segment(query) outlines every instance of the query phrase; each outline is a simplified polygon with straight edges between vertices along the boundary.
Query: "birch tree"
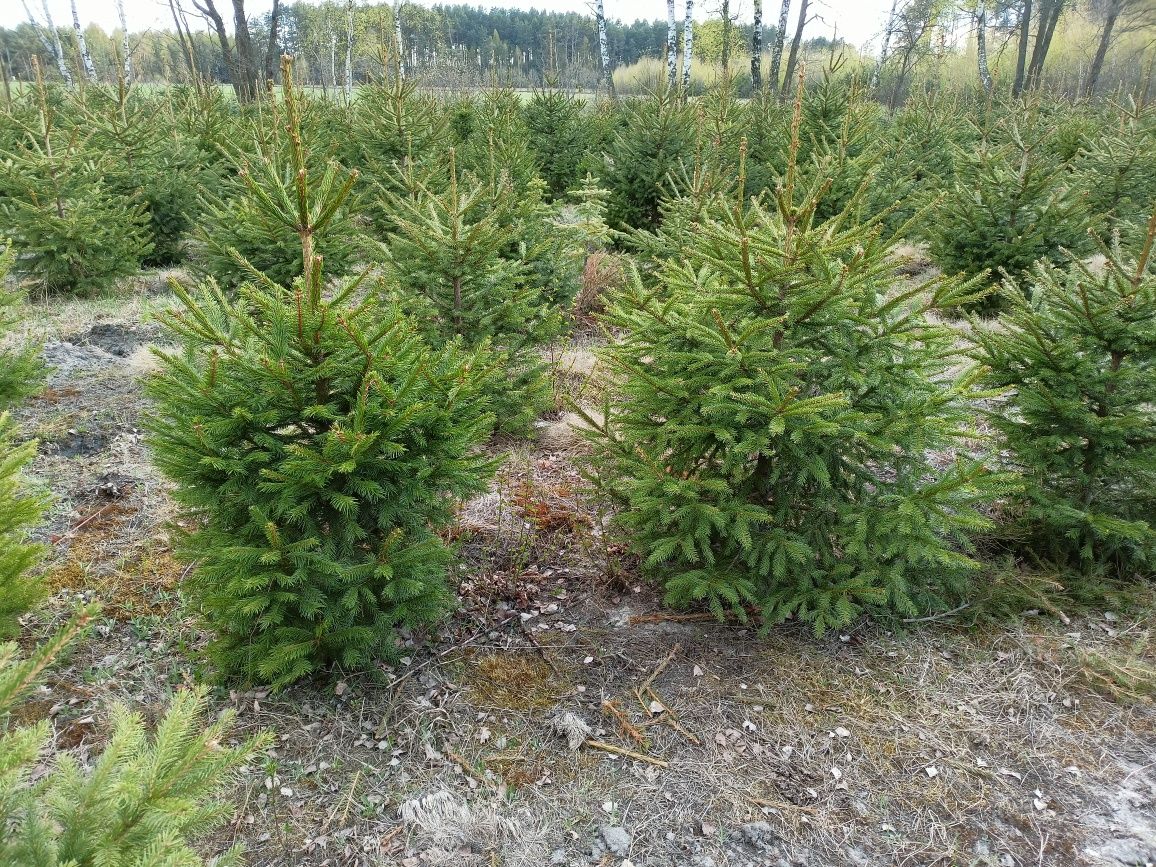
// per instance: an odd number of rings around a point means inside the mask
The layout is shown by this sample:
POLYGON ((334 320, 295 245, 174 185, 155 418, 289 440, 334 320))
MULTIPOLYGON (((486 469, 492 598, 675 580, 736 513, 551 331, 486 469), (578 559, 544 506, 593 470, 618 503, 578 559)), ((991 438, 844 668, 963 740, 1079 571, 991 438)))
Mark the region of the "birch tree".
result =
POLYGON ((596 0, 595 12, 602 68, 608 93, 612 98, 615 93, 612 71, 610 61, 608 42, 603 0, 596 0))
POLYGON ((122 53, 123 75, 126 85, 131 83, 133 70, 132 63, 132 50, 130 49, 129 36, 123 0, 116 0, 116 7, 119 21, 122 33, 122 53))
POLYGON ((71 87, 74 81, 65 56, 58 32, 53 22, 46 0, 43 0, 43 8, 45 15, 47 32, 41 27, 40 23, 27 4, 27 0, 21 0, 29 22, 32 28, 45 50, 53 59, 61 76, 67 85, 71 87))
POLYGON ((689 97, 693 54, 693 16, 694 0, 686 0, 685 13, 683 28, 683 92, 685 97, 689 97))
POLYGON ((88 49, 87 42, 80 22, 76 0, 71 0, 71 13, 77 47, 86 78, 93 83, 97 80, 97 74, 88 49))
POLYGON ((404 56, 404 47, 400 15, 400 2, 395 2, 394 7, 394 15, 395 47, 397 58, 397 75, 399 80, 404 79, 405 75, 404 56))
POLYGON ((668 86, 673 89, 677 84, 677 29, 675 7, 675 0, 667 0, 667 11, 668 23, 667 44, 668 86))
POLYGON ((782 0, 775 39, 772 49, 769 77, 772 92, 777 94, 779 90, 780 72, 787 25, 791 0, 782 0))
POLYGON ((978 0, 975 14, 977 46, 977 57, 978 73, 982 87, 986 93, 990 94, 993 88, 993 82, 988 63, 987 48, 987 19, 986 0, 978 0))
POLYGON ((752 89, 756 92, 762 88, 761 63, 762 43, 762 0, 753 0, 753 18, 752 41, 751 69, 752 89))
POLYGON ((353 82, 352 59, 354 38, 354 11, 353 0, 347 0, 346 8, 347 14, 347 25, 344 82, 344 93, 347 103, 352 100, 353 82))
POLYGON ((898 4, 898 0, 893 0, 890 9, 884 33, 884 38, 879 61, 872 73, 869 86, 873 90, 878 86, 881 72, 888 59, 890 44, 895 24, 898 4))

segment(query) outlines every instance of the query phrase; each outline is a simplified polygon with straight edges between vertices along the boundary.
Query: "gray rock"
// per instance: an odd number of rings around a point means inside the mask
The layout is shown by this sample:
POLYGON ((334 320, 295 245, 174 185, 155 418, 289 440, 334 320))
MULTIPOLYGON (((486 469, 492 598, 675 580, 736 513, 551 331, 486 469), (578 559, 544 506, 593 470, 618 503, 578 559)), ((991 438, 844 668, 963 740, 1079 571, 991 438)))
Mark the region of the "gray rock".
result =
POLYGON ((740 837, 753 846, 764 848, 769 847, 776 843, 779 839, 773 828, 769 823, 761 821, 744 824, 739 830, 740 837))
POLYGON ((1156 848, 1152 847, 1137 839, 1117 839, 1098 846, 1096 853, 1100 859, 1107 861, 1114 861, 1127 867, 1146 867, 1156 862, 1156 848))
POLYGON ((553 865, 564 865, 567 861, 567 852, 563 849, 560 848, 553 851, 550 862, 553 865))
POLYGON ((610 852, 617 855, 624 856, 628 854, 632 841, 632 835, 624 828, 617 826, 602 826, 601 831, 602 838, 610 852))

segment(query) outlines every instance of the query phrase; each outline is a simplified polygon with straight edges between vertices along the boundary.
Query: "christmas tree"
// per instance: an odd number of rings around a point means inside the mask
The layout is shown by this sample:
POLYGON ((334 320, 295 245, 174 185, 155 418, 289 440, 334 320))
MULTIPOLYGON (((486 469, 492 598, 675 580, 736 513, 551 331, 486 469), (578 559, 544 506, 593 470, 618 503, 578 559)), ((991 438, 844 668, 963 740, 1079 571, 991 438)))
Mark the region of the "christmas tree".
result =
POLYGON ((623 104, 615 121, 615 131, 607 149, 608 163, 604 180, 611 193, 607 218, 611 228, 622 231, 633 228, 651 231, 660 223, 661 207, 669 176, 693 158, 695 150, 693 115, 672 90, 661 87, 645 99, 632 100, 623 104))
POLYGON ((153 248, 147 232, 148 218, 143 200, 119 194, 105 179, 114 157, 89 147, 86 131, 56 127, 58 106, 39 76, 30 96, 37 107, 27 123, 22 123, 17 145, 0 154, 4 164, 0 201, 0 236, 8 236, 17 251, 14 267, 16 275, 29 278, 45 293, 89 294, 107 288, 119 277, 135 273, 153 248))
POLYGON ((987 525, 977 509, 1006 484, 973 461, 958 458, 941 470, 928 453, 952 448, 967 427, 977 372, 946 375, 955 334, 927 317, 971 298, 970 286, 944 278, 906 291, 893 286, 887 244, 875 226, 855 224, 856 200, 829 221, 816 218, 828 181, 798 186, 800 95, 792 117, 790 158, 769 207, 757 200, 715 198, 695 223, 672 225, 669 231, 692 233, 669 242, 675 254, 653 261, 647 285, 637 276, 612 301, 606 323, 621 337, 602 351, 602 359, 618 378, 618 389, 595 419, 593 480, 620 508, 618 519, 650 572, 664 581, 671 605, 705 604, 719 617, 757 607, 768 624, 796 616, 820 632, 845 625, 863 611, 894 611, 911 617, 944 604, 977 565, 966 553, 968 533, 987 525))
POLYGON ((444 611, 452 598, 445 579, 450 552, 435 533, 450 521, 456 498, 481 490, 491 465, 475 449, 493 425, 484 394, 494 389, 497 373, 453 342, 431 350, 401 313, 358 298, 360 280, 344 280, 326 293, 314 240, 340 210, 349 185, 328 172, 317 182, 308 167, 288 58, 282 68, 292 173, 297 193, 294 216, 305 274, 286 287, 265 277, 241 285, 231 300, 210 280, 192 293, 176 290, 183 307, 162 319, 186 347, 182 354, 160 353, 164 369, 149 386, 157 407, 150 424, 157 465, 178 484, 175 495, 193 525, 181 548, 195 567, 185 589, 217 636, 210 650, 223 674, 280 687, 332 663, 355 668, 395 653, 394 628, 429 623, 444 611))
POLYGON ((989 415, 1016 467, 1024 475, 1025 489, 1005 528, 1026 555, 1038 561, 1121 579, 1156 575, 1156 366, 1156 265, 1153 261, 1156 220, 1155 211, 1131 254, 1117 242, 1102 247, 1106 260, 1101 270, 1073 257, 1065 269, 1040 264, 1030 276, 1030 298, 1009 283, 1003 289, 1005 312, 999 329, 975 328, 978 357, 989 369, 989 384, 1007 391, 1003 400, 989 415))
MULTIPOLYGON (((448 186, 443 193, 416 176, 412 166, 407 167, 406 193, 390 195, 388 205, 396 230, 388 245, 387 280, 395 297, 419 321, 432 343, 462 338, 468 347, 494 347, 509 377, 492 396, 500 429, 512 432, 523 431, 545 405, 548 387, 539 347, 561 331, 560 300, 547 297, 546 290, 554 286, 551 275, 568 263, 557 248, 563 235, 559 227, 545 228, 542 223, 540 196, 521 200, 504 174, 484 182, 459 170, 453 148, 447 158, 448 186)), ((575 283, 582 264, 575 259, 571 264, 575 283)))
POLYGON ((1086 146, 1074 160, 1073 170, 1086 190, 1088 213, 1103 216, 1105 233, 1120 232, 1127 242, 1141 243, 1148 210, 1156 199, 1156 107, 1129 102, 1114 116, 1103 117, 1086 146))
POLYGON ((266 734, 230 748, 223 745, 233 726, 234 712, 226 712, 206 728, 200 726, 209 709, 203 692, 178 693, 151 736, 140 714, 119 706, 111 712, 113 732, 103 751, 84 764, 71 754, 58 753, 47 767, 42 758, 52 732, 46 720, 29 727, 12 719, 21 700, 29 697, 52 662, 89 627, 94 612, 83 612, 24 661, 18 658, 16 644, 0 644, 0 828, 0 865, 184 865, 188 867, 240 865, 239 847, 208 863, 193 845, 231 816, 232 805, 220 796, 236 771, 272 740, 266 734))
POLYGON ((300 144, 307 118, 314 127, 319 121, 310 103, 295 106, 271 104, 252 127, 252 143, 247 151, 234 146, 227 150, 232 173, 216 191, 206 191, 201 202, 203 213, 197 235, 204 244, 195 262, 199 271, 230 290, 260 274, 286 287, 305 274, 297 220, 303 194, 301 168, 317 177, 318 202, 336 202, 333 212, 314 211, 309 218, 316 228, 311 250, 323 257, 332 273, 343 274, 352 265, 362 237, 354 225, 348 199, 356 172, 347 174, 335 160, 318 156, 314 151, 304 152, 300 144), (292 122, 285 116, 292 110, 292 122))
POLYGON ((560 198, 580 182, 582 177, 590 171, 599 168, 592 160, 592 155, 601 153, 600 127, 595 115, 583 99, 557 88, 548 81, 546 89, 536 90, 523 110, 529 145, 539 174, 546 183, 549 196, 554 199, 560 198))
MULTIPOLYGON (((994 283, 1003 273, 1017 280, 1038 261, 1060 262, 1063 249, 1085 250, 1086 202, 1078 178, 1046 151, 1050 130, 1039 116, 1029 116, 1022 122, 1011 117, 1011 110, 992 109, 978 143, 971 149, 960 149, 956 157, 956 178, 953 189, 935 209, 927 228, 932 258, 947 272, 973 276, 988 273, 994 283)), ((990 294, 981 306, 990 311, 1001 296, 990 294)))
MULTIPOLYGON (((28 541, 27 530, 40 519, 44 505, 43 498, 28 493, 20 478, 21 469, 35 456, 35 442, 15 443, 15 430, 5 411, 14 402, 35 390, 40 381, 41 367, 38 357, 31 347, 23 350, 0 349, 0 638, 7 638, 16 633, 18 617, 23 614, 44 594, 41 584, 26 573, 39 559, 43 548, 28 541)), ((9 312, 16 296, 4 292, 3 285, 15 252, 10 246, 0 256, 0 339, 13 322, 9 312)))

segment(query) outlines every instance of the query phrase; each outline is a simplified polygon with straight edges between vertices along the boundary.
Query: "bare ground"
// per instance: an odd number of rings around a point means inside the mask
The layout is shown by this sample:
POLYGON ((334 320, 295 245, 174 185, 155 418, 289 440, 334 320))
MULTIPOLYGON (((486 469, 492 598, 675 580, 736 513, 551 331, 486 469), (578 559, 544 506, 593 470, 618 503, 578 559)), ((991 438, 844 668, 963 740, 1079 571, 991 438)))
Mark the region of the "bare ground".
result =
MULTIPOLYGON (((868 625, 820 640, 792 627, 761 637, 749 628, 671 614, 637 575, 633 561, 602 532, 605 517, 583 498, 574 458, 581 445, 557 417, 545 420, 538 442, 514 445, 490 493, 464 506, 453 535, 461 544, 461 609, 431 636, 409 636, 400 665, 346 674, 277 694, 218 691, 214 703, 239 711, 241 734, 271 728, 279 740, 238 782, 236 818, 208 848, 242 839, 253 865, 621 865, 677 867, 764 865, 1142 865, 1156 862, 1156 710, 1127 679, 1129 660, 1156 661, 1150 617, 1103 612, 1064 621, 1046 613, 992 628, 916 622, 897 634, 868 625), (572 750, 556 721, 587 724, 572 750)), ((203 632, 180 606, 181 566, 169 557, 166 526, 173 512, 139 433, 140 378, 149 368, 141 346, 158 334, 144 320, 164 296, 31 308, 25 336, 45 341, 45 357, 57 367, 45 392, 19 411, 23 430, 43 443, 32 474, 57 497, 41 535, 53 545, 46 576, 57 592, 48 610, 27 624, 29 642, 51 630, 78 596, 106 604, 97 633, 56 674, 30 711, 51 712, 57 746, 86 754, 102 744, 110 702, 127 702, 154 719, 168 693, 193 683, 203 632)), ((558 395, 582 396, 592 374, 587 341, 558 353, 558 395)))

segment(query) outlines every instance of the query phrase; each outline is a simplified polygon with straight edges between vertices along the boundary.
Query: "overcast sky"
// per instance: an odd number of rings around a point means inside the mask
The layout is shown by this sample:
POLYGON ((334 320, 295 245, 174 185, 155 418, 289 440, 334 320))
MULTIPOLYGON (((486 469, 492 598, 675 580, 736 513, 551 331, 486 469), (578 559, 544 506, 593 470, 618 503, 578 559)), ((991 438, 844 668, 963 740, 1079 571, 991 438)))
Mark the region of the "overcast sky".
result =
MULTIPOLYGON (((817 0, 811 7, 824 20, 813 22, 806 32, 808 36, 831 35, 837 30, 838 35, 858 46, 878 43, 891 0, 817 0)), ((172 28, 167 2, 153 0, 124 0, 129 30, 172 28)), ((604 0, 606 16, 629 22, 638 19, 664 19, 666 12, 665 0, 604 0)), ((535 8, 553 11, 588 11, 591 5, 584 0, 472 0, 471 5, 505 8, 535 8)), ((76 0, 82 27, 93 21, 109 31, 118 24, 115 0, 76 0)), ((20 0, 0 0, 0 26, 13 26, 26 18, 20 0)), ((47 0, 55 24, 59 27, 71 24, 70 0, 47 0)), ((703 20, 718 8, 720 0, 696 0, 695 20, 703 20)), ((745 22, 751 19, 751 0, 732 0, 732 14, 738 13, 745 22)), ((271 8, 272 0, 247 0, 246 7, 250 15, 262 14, 271 8)), ((773 0, 764 0, 764 22, 769 25, 776 23, 779 4, 773 0)), ((42 21, 42 0, 25 0, 42 21)), ((680 20, 685 6, 685 0, 677 0, 680 20)), ((799 1, 792 2, 791 29, 799 1)), ((417 0, 421 5, 432 6, 436 0, 417 0)), ((229 0, 220 0, 219 6, 229 7, 229 0)), ((222 9, 225 19, 230 15, 222 9)))

